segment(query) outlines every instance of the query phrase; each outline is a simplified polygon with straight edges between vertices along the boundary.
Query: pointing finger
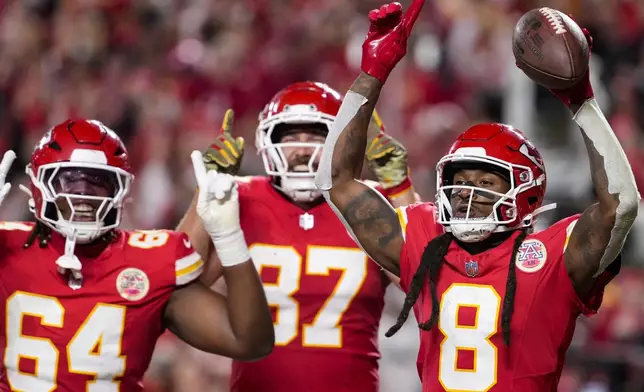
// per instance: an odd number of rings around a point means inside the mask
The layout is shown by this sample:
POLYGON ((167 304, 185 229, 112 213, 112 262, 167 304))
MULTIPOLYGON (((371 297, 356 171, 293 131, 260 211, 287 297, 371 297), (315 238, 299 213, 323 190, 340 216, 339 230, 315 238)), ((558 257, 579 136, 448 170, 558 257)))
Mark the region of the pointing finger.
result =
POLYGON ((414 0, 412 4, 407 11, 403 17, 403 26, 408 35, 410 34, 413 27, 423 7, 425 0, 414 0))
POLYGON ((234 120, 234 111, 231 109, 227 109, 225 113, 224 117, 220 131, 220 133, 230 133, 232 129, 232 127, 234 120))
POLYGON ((203 159, 202 153, 196 150, 191 153, 191 158, 196 179, 198 185, 200 189, 204 189, 207 185, 208 181, 208 176, 206 168, 203 159))

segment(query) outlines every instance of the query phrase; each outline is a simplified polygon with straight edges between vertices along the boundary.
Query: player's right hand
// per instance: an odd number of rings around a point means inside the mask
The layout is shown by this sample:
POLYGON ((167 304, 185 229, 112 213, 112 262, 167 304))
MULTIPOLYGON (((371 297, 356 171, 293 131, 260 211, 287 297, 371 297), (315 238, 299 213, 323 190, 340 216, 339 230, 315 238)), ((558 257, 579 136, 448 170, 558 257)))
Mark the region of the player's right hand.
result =
POLYGON ((223 121, 220 130, 217 135, 215 140, 206 150, 203 155, 203 162, 205 163, 207 170, 215 170, 220 173, 225 173, 233 175, 237 175, 239 170, 244 152, 244 139, 241 137, 234 138, 231 134, 234 117, 234 113, 232 109, 228 109, 225 113, 223 121))
POLYGON ((199 188, 196 209, 197 213, 203 221, 204 228, 214 241, 214 240, 224 237, 237 230, 241 230, 239 214, 239 205, 237 185, 235 178, 229 174, 207 169, 201 151, 193 151, 191 155, 196 180, 199 188))
POLYGON ((0 205, 9 192, 11 188, 11 184, 5 181, 8 174, 13 163, 16 158, 16 154, 13 150, 9 150, 5 152, 5 153, 0 164, 0 205))
POLYGON ((413 0, 412 4, 403 16, 402 5, 397 2, 389 3, 369 12, 370 27, 362 47, 362 60, 361 67, 362 71, 378 79, 381 83, 385 82, 389 74, 407 52, 407 42, 415 22, 426 0, 413 0))

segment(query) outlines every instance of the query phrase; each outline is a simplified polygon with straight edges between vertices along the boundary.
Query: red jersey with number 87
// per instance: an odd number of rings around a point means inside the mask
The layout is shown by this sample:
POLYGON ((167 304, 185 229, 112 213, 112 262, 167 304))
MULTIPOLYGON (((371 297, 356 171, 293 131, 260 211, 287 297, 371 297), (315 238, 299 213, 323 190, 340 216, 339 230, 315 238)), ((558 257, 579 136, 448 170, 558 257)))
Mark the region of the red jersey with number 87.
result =
MULTIPOLYGON (((567 241, 579 216, 562 219, 544 231, 528 235, 520 247, 515 261, 517 285, 509 346, 504 344, 501 323, 501 315, 514 239, 519 235, 518 231, 497 247, 476 255, 470 255, 453 240, 441 269, 437 287, 440 309, 438 326, 429 331, 420 331, 420 347, 418 359, 418 368, 424 391, 446 391, 537 392, 556 391, 566 352, 573 335, 576 318, 583 313, 589 315, 595 313, 600 306, 604 287, 619 270, 619 260, 599 277, 588 301, 582 301, 577 295, 568 276, 563 257, 567 241)), ((407 291, 427 243, 444 232, 442 226, 435 222, 435 207, 429 203, 421 203, 398 209, 405 236, 400 262, 402 288, 407 291)), ((431 295, 426 282, 414 307, 417 319, 424 322, 431 317, 431 295)))
POLYGON ((63 253, 64 239, 56 233, 47 248, 40 248, 37 240, 27 249, 22 248, 33 227, 32 223, 2 222, 0 226, 0 296, 2 303, 0 310, 3 369, 0 379, 0 391, 44 392, 48 391, 133 392, 142 390, 141 380, 148 366, 157 339, 163 330, 162 319, 164 306, 175 288, 193 281, 200 275, 203 265, 200 257, 193 249, 186 235, 168 231, 117 232, 117 239, 94 259, 81 258, 83 279, 81 288, 72 290, 66 277, 57 272, 56 260, 63 253))
POLYGON ((239 190, 241 223, 252 258, 260 273, 268 300, 273 312, 276 343, 274 350, 268 357, 256 362, 233 362, 231 392, 346 392, 378 392, 378 328, 383 306, 384 291, 388 281, 377 266, 356 245, 341 222, 324 201, 306 212, 276 191, 267 177, 248 177, 239 180, 239 190))

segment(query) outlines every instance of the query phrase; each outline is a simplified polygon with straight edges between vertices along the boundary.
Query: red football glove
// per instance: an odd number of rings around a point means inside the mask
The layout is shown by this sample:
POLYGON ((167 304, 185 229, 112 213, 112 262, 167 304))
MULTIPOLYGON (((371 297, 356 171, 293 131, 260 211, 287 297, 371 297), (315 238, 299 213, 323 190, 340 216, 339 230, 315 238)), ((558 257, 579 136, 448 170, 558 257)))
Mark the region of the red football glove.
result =
MULTIPOLYGON (((567 89, 560 90, 550 89, 551 93, 555 96, 568 107, 572 105, 580 105, 587 100, 593 98, 594 94, 592 86, 590 82, 589 74, 590 70, 588 70, 582 79, 577 84, 567 89)), ((581 28, 588 43, 589 49, 589 54, 592 47, 593 39, 589 32, 586 28, 581 28)), ((572 15, 568 15, 573 19, 572 15)))
POLYGON ((362 47, 363 51, 361 67, 362 71, 378 79, 381 83, 385 82, 390 73, 407 51, 407 41, 416 20, 426 0, 415 0, 403 16, 401 4, 397 2, 389 3, 369 12, 370 27, 362 47))

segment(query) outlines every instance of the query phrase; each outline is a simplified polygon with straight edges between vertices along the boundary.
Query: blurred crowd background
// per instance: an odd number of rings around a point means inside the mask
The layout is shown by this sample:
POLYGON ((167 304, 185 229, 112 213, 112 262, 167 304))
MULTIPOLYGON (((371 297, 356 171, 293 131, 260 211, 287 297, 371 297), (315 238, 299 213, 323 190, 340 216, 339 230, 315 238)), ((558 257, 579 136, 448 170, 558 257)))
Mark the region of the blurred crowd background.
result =
MULTIPOLYGON (((367 26, 366 13, 384 0, 0 0, 0 151, 13 148, 20 156, 11 173, 13 183, 27 183, 23 168, 35 143, 50 126, 72 116, 97 118, 115 130, 127 143, 137 176, 125 224, 129 228, 173 228, 188 205, 195 187, 189 159, 190 150, 207 146, 228 107, 236 110, 234 134, 244 136, 248 145, 242 168, 244 174, 263 174, 263 167, 253 148, 258 113, 274 93, 291 82, 309 79, 324 82, 344 93, 359 72, 360 48, 367 26)), ((584 209, 594 198, 583 143, 565 108, 514 68, 510 40, 515 22, 525 10, 545 5, 570 13, 593 34, 592 75, 597 96, 632 164, 640 189, 644 189, 643 135, 644 125, 644 1, 635 0, 433 0, 428 2, 415 28, 408 54, 390 77, 377 107, 389 132, 408 146, 414 184, 425 201, 434 199, 435 163, 457 134, 475 121, 508 121, 528 133, 545 157, 548 176, 548 202, 556 202, 559 208, 542 216, 540 226, 584 209)), ((644 391, 644 240, 644 218, 642 213, 626 247, 623 272, 608 288, 600 314, 580 321, 559 390, 565 392, 644 391)), ((228 361, 191 350, 169 335, 160 342, 146 383, 155 392, 225 391, 228 361)), ((420 391, 415 366, 417 331, 411 319, 402 333, 382 341, 382 392, 420 391)), ((25 196, 15 187, 0 214, 1 219, 30 219, 25 196)), ((401 294, 390 288, 384 325, 392 324, 402 302, 401 294)))

